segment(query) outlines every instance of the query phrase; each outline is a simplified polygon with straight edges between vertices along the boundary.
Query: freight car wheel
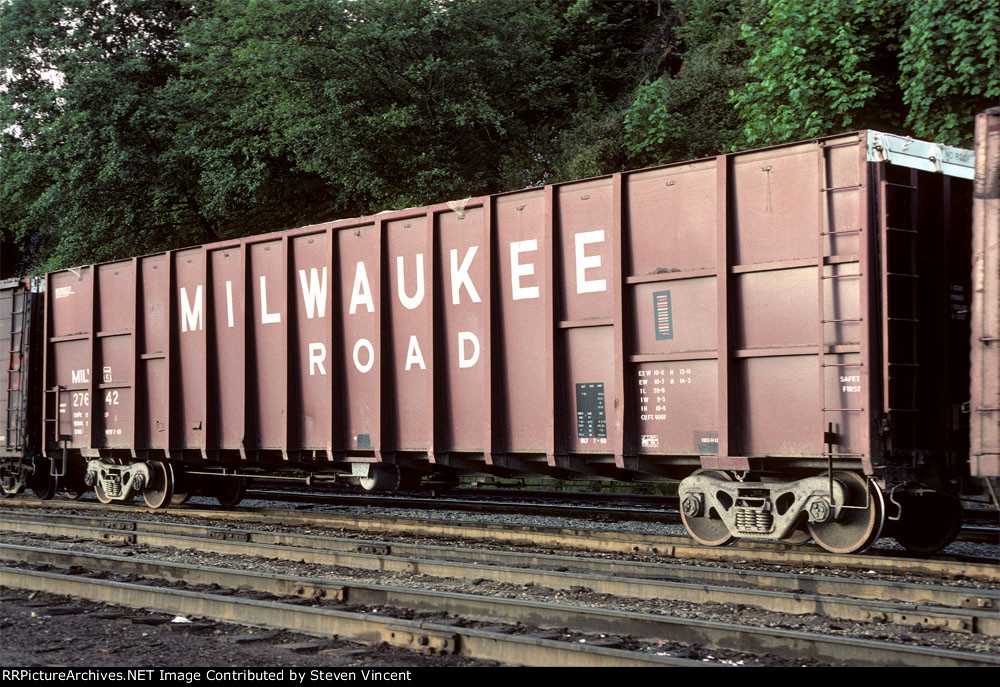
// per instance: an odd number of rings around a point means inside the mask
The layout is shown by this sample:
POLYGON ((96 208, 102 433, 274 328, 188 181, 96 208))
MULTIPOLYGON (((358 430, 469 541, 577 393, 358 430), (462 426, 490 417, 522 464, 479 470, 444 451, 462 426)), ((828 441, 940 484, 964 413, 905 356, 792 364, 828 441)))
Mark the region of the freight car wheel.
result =
POLYGON ((0 499, 11 498, 24 492, 25 486, 25 481, 18 470, 15 475, 5 474, 6 468, 0 466, 0 499))
POLYGON ((147 464, 150 471, 150 483, 143 488, 142 495, 147 506, 155 509, 162 508, 170 504, 174 489, 174 472, 170 464, 159 461, 149 461, 147 464))
POLYGON ((177 469, 174 472, 174 490, 170 504, 173 505, 181 505, 187 502, 192 495, 191 482, 191 478, 183 470, 177 469))
POLYGON ((360 484, 365 491, 376 492, 383 492, 394 491, 399 488, 402 477, 399 469, 396 465, 387 463, 374 463, 369 466, 368 476, 360 478, 360 484))
POLYGON ((919 554, 933 554, 949 544, 957 537, 961 527, 963 509, 960 500, 946 493, 933 491, 921 494, 911 492, 900 495, 897 499, 902 508, 900 520, 893 525, 892 536, 908 551, 919 554))
POLYGON ((89 487, 85 484, 85 476, 80 473, 69 472, 62 481, 61 486, 67 498, 74 500, 79 500, 89 491, 89 487))
POLYGON ((228 508, 236 507, 242 501, 245 496, 249 480, 237 477, 223 477, 217 479, 217 483, 214 494, 221 506, 228 508))
POLYGON ((825 549, 834 553, 853 553, 865 550, 880 536, 884 520, 884 504, 881 490, 863 476, 848 471, 835 471, 832 477, 843 485, 847 494, 847 505, 858 508, 842 509, 838 519, 821 523, 812 521, 808 525, 809 533, 816 542, 825 549))
POLYGON ((188 502, 192 495, 190 489, 181 487, 175 484, 175 489, 171 499, 171 505, 182 505, 188 502))
POLYGON ((54 498, 59 487, 59 478, 48 473, 47 464, 41 471, 37 471, 31 478, 31 488, 35 496, 42 500, 49 500, 54 498))
MULTIPOLYGON (((681 508, 681 518, 690 536, 700 543, 709 546, 722 546, 727 545, 735 539, 724 522, 717 515, 713 518, 710 514, 699 517, 690 517, 684 513, 685 509, 681 508)), ((732 481, 731 477, 725 472, 709 470, 700 470, 695 473, 726 480, 732 481)))
POLYGON ((113 499, 107 495, 101 484, 100 480, 98 480, 94 487, 95 494, 98 501, 103 504, 110 504, 113 499))
POLYGON ((0 499, 11 498, 24 492, 26 480, 19 466, 13 465, 9 462, 6 463, 0 462, 0 499))
POLYGON ((11 498, 20 494, 24 491, 24 484, 19 484, 9 490, 3 487, 0 487, 0 499, 11 498))

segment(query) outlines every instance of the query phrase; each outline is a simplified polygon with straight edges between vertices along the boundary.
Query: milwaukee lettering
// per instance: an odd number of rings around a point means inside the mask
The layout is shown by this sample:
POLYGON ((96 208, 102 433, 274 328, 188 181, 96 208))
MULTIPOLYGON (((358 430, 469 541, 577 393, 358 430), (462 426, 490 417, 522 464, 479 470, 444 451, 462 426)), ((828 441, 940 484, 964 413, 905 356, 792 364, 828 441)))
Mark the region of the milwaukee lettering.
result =
MULTIPOLYGON (((345 295, 348 317, 376 312, 375 299, 391 294, 406 310, 414 310, 426 304, 430 292, 427 276, 435 271, 424 252, 407 256, 392 256, 385 266, 394 265, 394 284, 388 284, 387 294, 381 291, 382 276, 378 272, 379 266, 360 261, 354 263, 350 293, 345 295)), ((297 270, 286 284, 274 283, 275 276, 260 276, 252 280, 255 293, 245 293, 247 310, 263 325, 281 325, 285 316, 286 288, 296 288, 306 320, 325 319, 330 311, 330 271, 326 265, 297 270)), ((224 299, 226 317, 215 326, 235 327, 245 304, 234 302, 233 281, 226 281, 218 293, 206 294, 204 284, 187 284, 178 288, 177 315, 182 333, 205 331, 205 304, 224 299)), ((451 249, 441 271, 447 269, 451 280, 438 292, 453 306, 482 303, 481 288, 473 279, 474 269, 484 259, 477 245, 463 250, 451 249)), ((528 239, 509 243, 509 280, 511 301, 539 299, 541 295, 541 280, 535 265, 539 257, 537 239, 528 239)), ((606 241, 605 230, 578 233, 573 238, 575 265, 567 267, 576 278, 576 294, 607 292, 607 280, 599 277, 603 257, 595 245, 606 241)), ((455 335, 459 368, 473 368, 480 360, 481 342, 473 331, 458 331, 455 335)), ((377 360, 376 344, 362 336, 349 346, 352 364, 361 373, 371 372, 377 360)), ((303 343, 310 376, 326 375, 329 367, 327 343, 313 341, 303 343)), ((419 335, 411 333, 406 341, 404 371, 427 371, 427 362, 419 335)))

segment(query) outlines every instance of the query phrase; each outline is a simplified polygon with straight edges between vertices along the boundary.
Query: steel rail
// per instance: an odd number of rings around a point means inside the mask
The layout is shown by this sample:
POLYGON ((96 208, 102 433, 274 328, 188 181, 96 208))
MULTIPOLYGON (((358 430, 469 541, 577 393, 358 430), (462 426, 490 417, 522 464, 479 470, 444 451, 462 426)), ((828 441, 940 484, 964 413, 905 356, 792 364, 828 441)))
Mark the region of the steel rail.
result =
POLYGON ((232 589, 247 589, 276 595, 335 600, 346 603, 403 608, 535 626, 543 629, 563 627, 575 632, 613 634, 686 643, 710 649, 725 649, 756 654, 771 653, 796 660, 804 656, 820 661, 866 666, 951 667, 975 665, 1000 666, 1000 657, 961 652, 769 628, 763 629, 718 622, 483 596, 358 583, 326 578, 300 577, 110 555, 0 544, 0 559, 99 570, 181 581, 191 584, 213 584, 232 589))
POLYGON ((244 500, 263 500, 363 507, 402 508, 432 510, 449 510, 463 512, 484 512, 506 514, 602 519, 661 523, 666 524, 680 524, 681 520, 676 504, 670 512, 657 505, 655 510, 637 511, 610 506, 576 505, 516 501, 509 498, 504 501, 489 500, 490 493, 480 493, 481 500, 475 501, 469 495, 464 498, 405 496, 368 496, 360 494, 342 494, 291 492, 272 489, 257 488, 247 491, 244 500))
POLYGON ((275 601, 265 601, 88 578, 78 576, 0 567, 0 582, 4 586, 83 598, 104 603, 186 616, 202 617, 230 623, 298 632, 315 636, 344 638, 366 643, 386 642, 395 646, 430 653, 452 653, 473 658, 498 661, 517 665, 567 667, 706 666, 704 662, 552 640, 538 637, 513 635, 329 609, 308 607, 275 601))
POLYGON ((90 510, 101 512, 166 514, 184 517, 273 524, 310 526, 371 532, 418 534, 425 536, 465 538, 562 549, 580 549, 591 552, 650 554, 671 558, 687 558, 714 561, 756 562, 788 566, 854 568, 881 570, 897 574, 914 574, 975 579, 1000 583, 1000 564, 969 559, 915 559, 901 556, 834 554, 818 549, 751 542, 731 547, 706 547, 693 544, 688 537, 622 532, 504 524, 461 523, 446 521, 429 521, 412 518, 395 518, 337 513, 304 513, 300 511, 279 509, 182 507, 155 510, 129 505, 106 505, 68 501, 44 501, 18 498, 5 500, 2 507, 90 510))
MULTIPOLYGON (((288 491, 277 488, 259 487, 247 492, 243 500, 269 500, 277 502, 309 503, 319 505, 336 505, 409 509, 421 509, 435 511, 481 512, 558 517, 586 518, 602 521, 629 521, 681 525, 681 520, 675 496, 672 505, 654 502, 645 505, 645 511, 605 505, 588 505, 535 502, 530 500, 533 495, 530 491, 519 493, 523 500, 517 501, 515 496, 505 495, 503 501, 491 500, 492 491, 452 494, 445 498, 424 496, 378 496, 353 493, 305 492, 288 491), (472 500, 478 496, 481 500, 472 500)), ((1000 531, 995 527, 963 526, 956 540, 961 541, 994 544, 1000 544, 1000 531)), ((563 500, 572 501, 572 492, 561 493, 563 500)), ((808 546, 809 550, 821 550, 817 547, 808 546)))
MULTIPOLYGON (((656 563, 565 555, 469 548, 319 535, 270 532, 245 529, 224 529, 207 526, 155 521, 52 514, 39 515, 35 520, 104 529, 211 537, 226 537, 251 543, 290 545, 318 549, 458 561, 517 567, 546 568, 552 570, 571 570, 633 578, 662 579, 806 593, 915 604, 931 604, 967 609, 992 610, 1000 609, 1000 591, 902 582, 688 565, 680 563, 656 563)), ((21 514, 20 520, 33 521, 32 514, 21 514)))
POLYGON ((964 526, 961 531, 957 539, 960 541, 984 543, 995 545, 1000 544, 1000 531, 996 527, 970 526, 964 526))
POLYGON ((481 579, 518 585, 532 584, 562 590, 585 588, 600 594, 647 599, 665 599, 693 603, 727 603, 747 605, 778 613, 811 614, 856 621, 886 621, 993 635, 1000 635, 1000 614, 986 610, 967 609, 957 610, 920 604, 902 604, 810 594, 626 577, 621 574, 580 573, 399 556, 386 552, 363 553, 299 546, 287 543, 260 543, 248 541, 247 531, 221 530, 200 536, 179 526, 172 533, 100 528, 5 518, 0 524, 1 530, 49 536, 59 535, 121 541, 134 544, 204 551, 227 555, 254 556, 280 560, 445 578, 481 579))

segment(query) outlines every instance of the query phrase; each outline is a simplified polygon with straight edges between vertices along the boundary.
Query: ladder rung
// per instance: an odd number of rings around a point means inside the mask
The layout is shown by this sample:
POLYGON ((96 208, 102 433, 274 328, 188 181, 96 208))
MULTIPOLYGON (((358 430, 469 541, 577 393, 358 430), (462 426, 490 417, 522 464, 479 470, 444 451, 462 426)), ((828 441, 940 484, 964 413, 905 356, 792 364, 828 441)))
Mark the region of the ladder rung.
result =
MULTIPOLYGON (((864 367, 863 363, 848 363, 828 364, 824 363, 821 367, 864 367)), ((825 355, 830 355, 829 353, 825 355)))
POLYGON ((821 412, 863 412, 865 408, 823 408, 821 412))
POLYGON ((920 233, 916 230, 893 227, 886 227, 886 231, 893 231, 914 234, 920 233))
POLYGON ((861 233, 862 229, 857 229, 845 230, 841 230, 826 232, 821 232, 821 236, 835 235, 846 234, 861 233))
POLYGON ((865 454, 857 453, 834 453, 824 452, 823 454, 824 456, 847 457, 864 457, 865 454))
POLYGON ((885 186, 910 190, 917 190, 917 187, 912 185, 896 183, 897 182, 883 182, 885 186))
POLYGON ((852 322, 861 322, 864 318, 844 318, 840 319, 821 320, 821 323, 825 324, 826 323, 852 322))
POLYGON ((919 367, 919 364, 913 363, 907 363, 893 362, 891 361, 887 363, 892 366, 918 367, 919 367))
POLYGON ((832 275, 825 275, 821 276, 821 279, 829 279, 852 278, 857 278, 863 276, 863 273, 858 273, 854 274, 832 275))
POLYGON ((887 317, 888 321, 908 322, 911 323, 919 323, 919 319, 907 318, 887 317))
POLYGON ((918 408, 910 408, 906 409, 900 408, 889 408, 888 412, 918 412, 918 408))
POLYGON ((914 274, 904 273, 900 273, 886 272, 887 276, 907 277, 912 278, 918 278, 918 275, 914 274))
POLYGON ((821 188, 820 190, 824 192, 833 192, 847 190, 852 190, 863 187, 859 182, 858 184, 849 185, 834 187, 821 188))

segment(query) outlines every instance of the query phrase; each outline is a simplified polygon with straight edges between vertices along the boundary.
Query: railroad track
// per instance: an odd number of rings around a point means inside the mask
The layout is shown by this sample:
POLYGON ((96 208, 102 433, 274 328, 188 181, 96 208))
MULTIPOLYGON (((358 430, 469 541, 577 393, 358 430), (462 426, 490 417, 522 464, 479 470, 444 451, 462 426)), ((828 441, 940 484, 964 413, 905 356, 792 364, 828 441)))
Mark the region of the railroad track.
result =
POLYGON ((534 584, 558 590, 587 589, 599 594, 648 599, 668 599, 693 603, 717 602, 750 605, 764 610, 796 614, 811 613, 856 621, 887 620, 907 624, 938 627, 1000 636, 1000 592, 965 588, 945 588, 918 584, 882 583, 867 579, 848 579, 678 565, 506 551, 256 531, 165 522, 50 515, 13 517, 4 512, 0 531, 123 542, 132 545, 176 548, 225 554, 448 578, 481 579, 517 585, 534 584))
MULTIPOLYGON (((676 497, 630 497, 626 500, 616 500, 606 494, 604 500, 610 505, 596 505, 573 501, 572 494, 541 492, 542 497, 530 492, 504 491, 502 495, 491 490, 457 493, 451 492, 448 496, 382 495, 352 493, 306 492, 270 487, 249 490, 244 497, 248 500, 255 500, 355 507, 372 507, 505 514, 551 517, 587 518, 597 521, 625 521, 681 525, 681 520, 676 497)), ((981 526, 982 516, 969 516, 956 540, 977 543, 1000 544, 1000 530, 995 526, 981 526)))
POLYGON ((411 495, 381 495, 312 493, 273 489, 253 489, 246 492, 245 500, 282 501, 323 505, 400 508, 404 509, 447 510, 463 512, 485 512, 507 514, 586 518, 601 520, 632 521, 677 524, 681 522, 675 499, 672 507, 665 501, 651 502, 648 510, 636 510, 623 504, 598 506, 577 502, 561 503, 526 501, 523 494, 520 501, 510 496, 498 501, 494 494, 481 492, 443 497, 435 497, 411 495))
POLYGON ((457 653, 467 657, 527 665, 580 666, 704 665, 699 661, 650 654, 666 641, 696 644, 705 648, 760 654, 770 653, 793 660, 806 655, 817 661, 856 665, 945 666, 999 666, 1000 659, 990 656, 769 628, 761 629, 730 624, 610 610, 424 590, 171 563, 134 557, 63 551, 49 548, 0 545, 0 559, 56 566, 77 574, 36 571, 10 567, 0 568, 5 585, 71 595, 157 611, 326 636, 335 635, 364 642, 384 642, 404 648, 433 653, 457 653), (403 608, 509 624, 502 632, 338 610, 334 607, 345 604, 403 608), (137 575, 146 578, 261 592, 278 597, 273 600, 250 599, 171 587, 81 577, 79 569, 137 575), (633 651, 593 645, 608 640, 607 636, 630 637, 633 651), (334 608, 306 607, 287 601, 288 596, 326 602, 334 608), (529 634, 511 634, 513 626, 524 632, 523 622, 538 628, 529 634), (569 642, 550 639, 554 628, 559 636, 571 637, 569 642))
MULTIPOLYGON (((263 600, 153 585, 85 578, 78 575, 27 570, 6 566, 0 568, 0 576, 4 586, 86 598, 111 604, 266 628, 287 630, 322 637, 336 636, 366 643, 381 643, 426 653, 451 654, 524 665, 614 667, 705 665, 699 661, 591 645, 581 642, 554 641, 545 637, 517 635, 310 606, 278 600, 263 600)), ((294 580, 272 576, 261 576, 224 569, 167 568, 169 564, 136 560, 132 568, 142 568, 149 574, 160 577, 166 573, 174 579, 210 578, 274 594, 276 588, 294 580)), ((99 567, 103 565, 123 566, 131 559, 74 555, 66 558, 99 567)), ((343 594, 334 584, 320 585, 309 579, 310 589, 343 594)), ((5 546, 2 553, 5 558, 16 553, 5 546)), ((49 559, 58 557, 57 552, 46 552, 49 559)), ((39 556, 43 551, 37 548, 32 554, 39 556)), ((28 556, 29 552, 22 549, 18 554, 28 556)))
MULTIPOLYGON (((696 603, 732 603, 794 614, 813 613, 847 620, 935 628, 994 636, 1000 635, 999 591, 741 570, 484 550, 233 529, 209 526, 81 516, 58 516, 6 511, 0 525, 5 531, 46 537, 58 535, 138 546, 170 547, 224 554, 448 578, 487 580, 518 585, 535 584, 557 590, 589 590, 599 594, 696 603)), ((584 619, 567 620, 578 610, 534 609, 521 603, 505 603, 491 597, 469 612, 498 621, 539 617, 539 627, 568 627, 581 632, 591 628, 634 628, 627 635, 691 638, 700 645, 790 655, 818 656, 824 661, 880 665, 950 665, 982 663, 982 654, 963 660, 952 652, 900 645, 874 651, 874 647, 845 638, 826 638, 810 633, 775 634, 773 630, 747 630, 722 623, 708 624, 670 619, 670 633, 661 615, 645 621, 633 614, 613 624, 607 613, 593 615, 590 626, 584 619), (774 647, 787 646, 787 654, 774 647)), ((149 576, 217 585, 232 570, 199 572, 189 579, 180 576, 176 565, 154 570, 155 562, 111 556, 103 563, 91 556, 73 562, 65 556, 79 555, 5 545, 0 550, 3 558, 56 565, 138 572, 149 576)), ((362 584, 353 592, 335 591, 347 588, 343 582, 318 584, 316 579, 288 578, 277 588, 264 588, 240 581, 239 585, 275 594, 294 593, 312 598, 330 596, 434 610, 464 608, 473 601, 467 598, 435 606, 413 590, 377 591, 362 584)), ((403 642, 415 641, 412 633, 400 635, 403 642)), ((245 622, 223 614, 217 619, 245 622)), ((305 625, 285 628, 308 632, 305 625)))
POLYGON ((648 555, 669 559, 766 564, 783 566, 872 570, 894 574, 912 574, 946 578, 967 578, 1000 583, 1000 566, 995 559, 937 555, 934 559, 909 558, 901 551, 870 552, 860 555, 836 555, 814 546, 787 546, 763 542, 743 542, 731 547, 706 547, 694 544, 689 537, 603 530, 474 523, 333 512, 305 512, 294 510, 242 507, 236 510, 199 506, 152 510, 126 505, 103 505, 85 502, 18 499, 4 501, 0 508, 38 508, 92 512, 98 517, 112 515, 124 517, 131 513, 146 513, 155 518, 170 516, 293 527, 320 527, 333 530, 350 530, 383 536, 399 535, 482 541, 555 550, 586 551, 605 554, 648 555))

